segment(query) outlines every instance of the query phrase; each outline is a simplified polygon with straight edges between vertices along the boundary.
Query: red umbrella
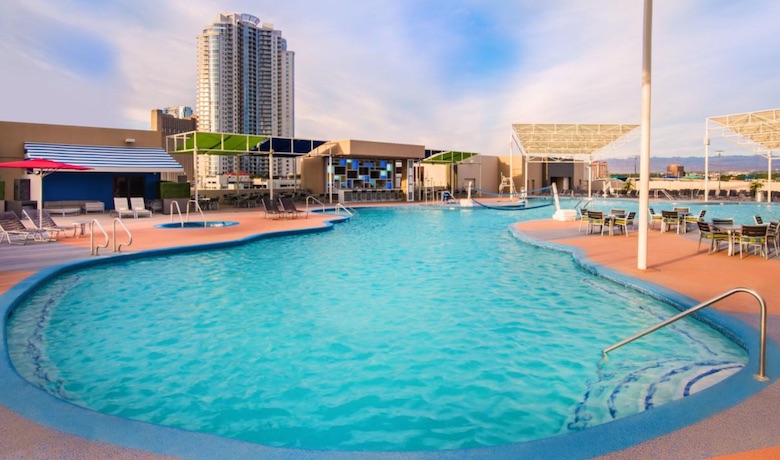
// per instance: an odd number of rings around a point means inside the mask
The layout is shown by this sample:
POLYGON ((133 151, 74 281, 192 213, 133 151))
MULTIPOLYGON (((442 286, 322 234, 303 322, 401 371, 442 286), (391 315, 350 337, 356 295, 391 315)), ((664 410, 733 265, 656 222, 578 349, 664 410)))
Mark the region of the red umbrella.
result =
POLYGON ((19 161, 0 163, 0 168, 6 168, 29 169, 37 170, 37 174, 41 174, 39 201, 38 199, 39 221, 39 227, 42 227, 43 203, 43 177, 54 172, 65 170, 77 171, 90 170, 92 168, 53 161, 41 158, 39 159, 30 159, 19 161))

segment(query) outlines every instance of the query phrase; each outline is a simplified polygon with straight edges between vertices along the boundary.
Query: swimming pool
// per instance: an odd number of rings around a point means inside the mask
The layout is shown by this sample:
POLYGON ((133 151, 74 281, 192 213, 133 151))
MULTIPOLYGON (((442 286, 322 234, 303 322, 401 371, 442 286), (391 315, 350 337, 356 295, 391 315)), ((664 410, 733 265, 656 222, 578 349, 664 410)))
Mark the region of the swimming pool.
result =
POLYGON ((30 299, 9 321, 9 347, 16 366, 25 377, 65 400, 108 413, 271 445, 312 449, 423 450, 464 448, 520 442, 583 429, 673 399, 675 392, 696 391, 714 382, 703 374, 722 377, 744 365, 744 351, 718 334, 691 321, 641 347, 628 349, 604 363, 600 359, 600 349, 673 313, 669 306, 578 270, 569 256, 518 243, 505 228, 521 216, 516 212, 399 209, 394 211, 364 210, 354 219, 330 232, 258 241, 238 248, 113 263, 65 274, 30 299))

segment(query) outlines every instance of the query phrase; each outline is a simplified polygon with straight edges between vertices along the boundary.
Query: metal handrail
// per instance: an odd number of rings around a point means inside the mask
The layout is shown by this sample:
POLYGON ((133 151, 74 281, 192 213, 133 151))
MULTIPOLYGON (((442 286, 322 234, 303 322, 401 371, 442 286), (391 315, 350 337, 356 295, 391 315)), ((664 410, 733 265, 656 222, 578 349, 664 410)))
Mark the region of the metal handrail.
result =
POLYGON ((113 245, 113 252, 120 252, 122 246, 129 246, 133 243, 133 238, 131 233, 124 223, 122 222, 120 218, 116 218, 113 220, 112 233, 114 242, 113 245), (124 229, 128 236, 129 240, 126 244, 124 243, 117 244, 117 240, 116 227, 118 222, 123 229, 124 229))
POLYGON ((765 372, 766 344, 766 304, 763 298, 755 291, 751 289, 741 287, 737 287, 688 309, 671 318, 632 336, 620 342, 602 350, 602 356, 606 358, 607 353, 670 324, 684 317, 696 312, 728 297, 736 293, 742 292, 750 294, 758 300, 760 312, 760 326, 759 324, 760 333, 759 370, 756 378, 760 381, 765 381, 769 380, 766 376, 765 372))
POLYGON ((178 201, 174 200, 172 200, 170 206, 169 205, 170 222, 173 222, 174 212, 174 204, 179 218, 182 227, 184 226, 184 222, 178 201))
POLYGON ((110 243, 110 239, 108 234, 97 219, 93 219, 89 224, 90 232, 90 254, 95 256, 99 255, 99 248, 107 248, 110 243), (96 246, 94 240, 94 227, 95 223, 105 237, 105 244, 101 246, 96 246))
POLYGON ((342 204, 341 203, 337 203, 335 208, 337 216, 338 214, 339 216, 339 209, 343 209, 345 213, 346 213, 350 216, 353 216, 353 212, 350 212, 350 210, 342 204))
MULTIPOLYGON (((189 200, 187 205, 186 216, 186 221, 189 222, 190 204, 194 204, 196 212, 197 210, 205 223, 206 219, 205 216, 197 200, 189 200)), ((183 227, 183 222, 182 225, 183 227)))
POLYGON ((306 209, 308 212, 309 208, 309 204, 310 200, 314 201, 320 204, 323 212, 325 211, 325 204, 312 195, 308 195, 306 199, 306 209))

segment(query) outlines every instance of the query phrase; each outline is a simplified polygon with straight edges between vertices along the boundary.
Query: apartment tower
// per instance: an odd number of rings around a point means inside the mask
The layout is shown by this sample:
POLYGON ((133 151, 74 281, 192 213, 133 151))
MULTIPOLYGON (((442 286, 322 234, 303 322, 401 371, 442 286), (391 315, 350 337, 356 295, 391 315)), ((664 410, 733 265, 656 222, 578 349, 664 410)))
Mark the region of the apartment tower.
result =
MULTIPOLYGON (((263 23, 256 17, 246 14, 219 14, 214 23, 205 27, 197 38, 198 48, 197 97, 198 131, 252 134, 285 137, 294 137, 294 52, 287 50, 287 44, 280 31, 274 29, 272 24, 263 23)), ((236 166, 230 157, 212 157, 206 170, 200 170, 208 176, 236 170, 236 166)), ((264 168, 256 160, 251 168, 264 168)), ((255 174, 259 171, 248 171, 255 174)))

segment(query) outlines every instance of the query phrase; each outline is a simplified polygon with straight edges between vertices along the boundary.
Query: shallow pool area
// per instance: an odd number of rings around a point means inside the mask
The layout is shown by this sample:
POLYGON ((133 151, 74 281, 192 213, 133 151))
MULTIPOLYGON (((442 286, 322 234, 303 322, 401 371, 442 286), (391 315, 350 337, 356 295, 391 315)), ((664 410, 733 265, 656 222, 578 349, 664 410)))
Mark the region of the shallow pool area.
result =
POLYGON ((274 446, 339 450, 436 450, 505 445, 577 431, 654 407, 702 389, 745 366, 745 350, 693 319, 647 344, 601 360, 600 349, 675 312, 668 304, 589 274, 572 263, 571 256, 519 243, 506 229, 519 213, 477 210, 401 209, 393 211, 365 210, 330 232, 266 239, 233 248, 108 263, 60 275, 15 312, 9 322, 9 347, 17 369, 27 378, 62 399, 106 413, 274 446), (132 286, 137 283, 155 287, 140 292, 132 286))

